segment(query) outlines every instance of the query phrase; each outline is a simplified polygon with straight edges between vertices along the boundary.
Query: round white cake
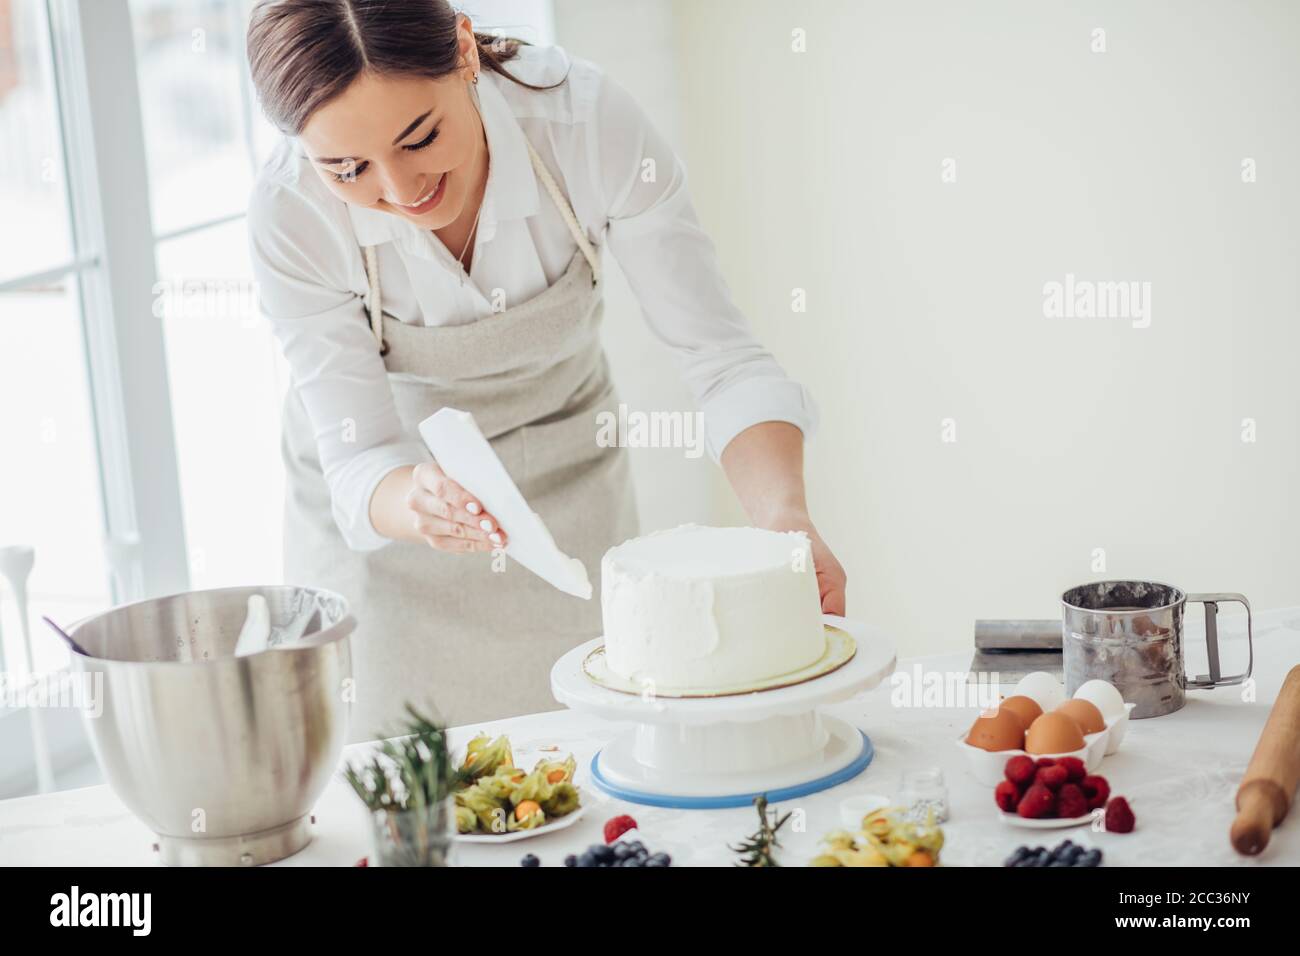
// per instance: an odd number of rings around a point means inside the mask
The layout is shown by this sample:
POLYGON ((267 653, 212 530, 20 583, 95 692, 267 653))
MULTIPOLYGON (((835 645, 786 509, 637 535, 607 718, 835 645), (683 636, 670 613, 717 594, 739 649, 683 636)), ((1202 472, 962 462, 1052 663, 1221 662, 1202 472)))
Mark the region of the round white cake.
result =
POLYGON ((602 607, 606 663, 610 670, 627 679, 664 690, 720 690, 765 680, 797 671, 819 660, 825 653, 826 641, 809 540, 803 532, 776 532, 753 528, 717 528, 688 525, 636 538, 608 550, 602 561, 602 607))

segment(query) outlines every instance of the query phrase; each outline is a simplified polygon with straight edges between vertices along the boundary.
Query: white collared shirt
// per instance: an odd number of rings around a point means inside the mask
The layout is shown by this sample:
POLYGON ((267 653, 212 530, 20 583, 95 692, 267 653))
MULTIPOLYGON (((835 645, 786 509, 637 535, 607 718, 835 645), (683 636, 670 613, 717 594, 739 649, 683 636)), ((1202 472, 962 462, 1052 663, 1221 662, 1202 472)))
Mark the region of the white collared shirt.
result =
POLYGON ((589 238, 613 252, 657 337, 675 353, 676 363, 703 411, 708 451, 716 459, 735 435, 760 421, 789 421, 810 436, 817 422, 816 406, 803 386, 791 380, 752 334, 719 273, 713 245, 701 227, 689 198, 684 167, 629 94, 588 61, 568 57, 560 47, 524 47, 505 68, 535 86, 568 79, 554 91, 536 93, 484 69, 477 85, 491 160, 469 275, 433 234, 395 215, 340 201, 324 185, 295 141, 286 139, 265 165, 253 190, 248 217, 253 261, 261 307, 280 342, 314 431, 336 521, 351 549, 372 551, 388 542, 369 522, 369 502, 380 480, 393 469, 431 458, 421 442, 402 428, 361 297, 367 289, 361 246, 376 245, 386 314, 403 322, 433 326, 473 322, 540 293, 562 275, 577 245, 531 166, 525 136, 553 171, 589 238))

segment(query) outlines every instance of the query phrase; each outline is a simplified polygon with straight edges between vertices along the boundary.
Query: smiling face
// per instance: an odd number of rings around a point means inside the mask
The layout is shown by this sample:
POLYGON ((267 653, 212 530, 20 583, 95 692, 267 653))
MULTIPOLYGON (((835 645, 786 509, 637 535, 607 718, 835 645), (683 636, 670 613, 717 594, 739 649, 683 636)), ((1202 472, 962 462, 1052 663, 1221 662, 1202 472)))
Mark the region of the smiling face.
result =
POLYGON ((298 136, 321 179, 344 201, 398 215, 426 229, 437 230, 456 222, 479 193, 487 170, 485 133, 468 82, 478 70, 477 50, 466 20, 465 67, 438 79, 413 76, 394 76, 363 72, 341 94, 314 112, 298 136))

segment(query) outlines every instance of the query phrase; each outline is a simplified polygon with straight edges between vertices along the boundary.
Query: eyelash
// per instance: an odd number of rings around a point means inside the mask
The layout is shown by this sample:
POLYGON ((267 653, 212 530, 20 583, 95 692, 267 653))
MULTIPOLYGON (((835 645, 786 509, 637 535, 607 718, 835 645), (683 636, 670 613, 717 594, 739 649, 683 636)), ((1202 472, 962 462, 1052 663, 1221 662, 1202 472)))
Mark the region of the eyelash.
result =
MULTIPOLYGON (((360 164, 356 169, 346 173, 335 173, 331 172, 331 176, 338 182, 343 183, 354 181, 370 166, 368 161, 360 164)), ((402 149, 413 152, 422 150, 430 146, 435 141, 439 134, 440 128, 436 127, 420 142, 401 147, 402 149)))

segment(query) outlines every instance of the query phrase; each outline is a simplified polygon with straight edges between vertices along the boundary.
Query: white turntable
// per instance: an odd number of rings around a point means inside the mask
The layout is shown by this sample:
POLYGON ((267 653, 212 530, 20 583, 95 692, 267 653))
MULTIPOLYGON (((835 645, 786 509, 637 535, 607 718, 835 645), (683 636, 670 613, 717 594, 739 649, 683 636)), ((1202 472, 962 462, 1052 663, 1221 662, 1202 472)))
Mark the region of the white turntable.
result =
POLYGON ((848 634, 857 647, 848 661, 817 676, 767 689, 705 697, 669 697, 601 686, 583 666, 604 641, 598 638, 575 648, 557 661, 550 674, 554 697, 570 708, 613 720, 630 722, 630 728, 594 756, 590 769, 596 786, 619 799, 656 806, 701 809, 746 806, 760 793, 772 800, 784 800, 826 789, 853 778, 869 764, 875 752, 867 735, 841 719, 820 713, 819 706, 846 700, 877 686, 894 670, 896 655, 893 643, 880 632, 862 623, 826 614, 825 624, 848 634))

